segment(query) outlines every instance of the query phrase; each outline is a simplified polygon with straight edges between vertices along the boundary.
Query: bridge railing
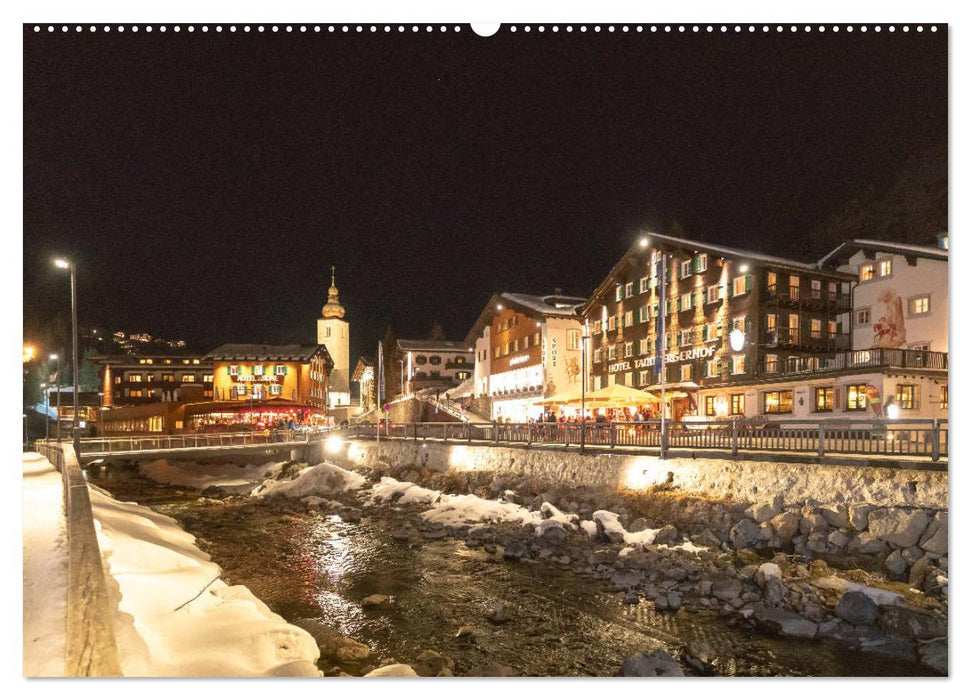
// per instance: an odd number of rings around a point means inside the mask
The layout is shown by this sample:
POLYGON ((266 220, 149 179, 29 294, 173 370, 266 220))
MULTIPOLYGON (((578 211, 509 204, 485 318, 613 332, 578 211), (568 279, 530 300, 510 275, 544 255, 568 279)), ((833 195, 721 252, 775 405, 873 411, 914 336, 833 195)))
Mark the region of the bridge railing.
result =
POLYGON ((114 633, 114 611, 110 605, 105 574, 93 516, 87 484, 73 448, 69 443, 38 441, 35 449, 45 456, 62 474, 63 493, 68 549, 65 664, 65 675, 70 676, 122 676, 114 633))
MULTIPOLYGON (((936 419, 893 420, 832 418, 819 420, 724 420, 667 422, 667 448, 676 450, 729 452, 734 455, 741 453, 766 452, 811 454, 822 457, 828 454, 868 456, 924 458, 935 462, 948 457, 948 421, 936 419)), ((380 438, 480 442, 516 445, 585 446, 612 449, 660 449, 662 438, 660 421, 587 423, 443 423, 435 422, 372 424, 354 424, 345 433, 353 438, 376 438, 380 429, 380 438)))
POLYGON ((308 443, 335 428, 323 428, 311 430, 284 430, 216 433, 193 433, 156 435, 146 434, 82 438, 80 444, 82 454, 172 450, 173 449, 212 448, 237 446, 308 443))

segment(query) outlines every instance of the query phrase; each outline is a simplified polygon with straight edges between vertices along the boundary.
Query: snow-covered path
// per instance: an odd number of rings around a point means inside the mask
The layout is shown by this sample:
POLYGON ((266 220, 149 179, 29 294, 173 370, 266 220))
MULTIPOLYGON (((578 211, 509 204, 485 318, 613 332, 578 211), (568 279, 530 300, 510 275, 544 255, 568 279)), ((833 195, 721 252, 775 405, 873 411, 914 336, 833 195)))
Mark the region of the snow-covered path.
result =
POLYGON ((65 641, 67 558, 66 525, 63 509, 61 476, 49 461, 38 453, 24 453, 23 458, 23 670, 24 676, 63 676, 65 665, 65 641))

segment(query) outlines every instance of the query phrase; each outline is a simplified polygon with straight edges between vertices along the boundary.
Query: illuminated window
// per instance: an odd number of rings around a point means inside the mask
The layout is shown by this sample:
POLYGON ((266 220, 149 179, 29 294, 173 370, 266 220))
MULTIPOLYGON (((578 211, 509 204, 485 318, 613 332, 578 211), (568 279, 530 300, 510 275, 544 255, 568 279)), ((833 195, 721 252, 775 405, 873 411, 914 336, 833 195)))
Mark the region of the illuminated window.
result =
POLYGON ((879 261, 879 273, 880 277, 889 277, 892 273, 892 259, 890 258, 879 261))
POLYGON ((692 307, 692 295, 690 292, 682 294, 680 298, 679 309, 681 311, 690 310, 692 307))
POLYGON ((859 266, 859 281, 863 282, 871 280, 874 278, 874 265, 871 263, 870 263, 859 266))
POLYGON ((196 374, 183 373, 182 378, 182 383, 194 383, 196 380, 196 374))
POLYGON ((647 338, 639 339, 639 354, 643 355, 649 353, 649 342, 647 338))
POLYGON ((680 331, 680 335, 679 344, 682 346, 687 345, 691 345, 693 342, 693 335, 694 337, 693 329, 686 329, 680 331))
POLYGON ((633 282, 629 282, 625 284, 625 298, 629 298, 629 297, 633 296, 633 282))
POLYGON ((623 288, 621 285, 617 285, 615 291, 615 300, 618 301, 622 300, 623 296, 623 288))
POLYGON ((142 375, 140 374, 129 374, 128 377, 128 381, 131 382, 142 382, 142 375))
POLYGON ((713 303, 718 301, 721 297, 721 289, 720 285, 711 285, 707 287, 707 292, 706 303, 713 303))
POLYGON ((814 389, 814 408, 815 412, 832 412, 834 407, 834 389, 831 387, 818 387, 814 389))
POLYGON ((692 273, 693 264, 691 259, 682 262, 680 266, 680 277, 683 278, 690 276, 692 273))
POLYGON ((253 376, 263 376, 265 367, 261 364, 253 365, 253 376))
POLYGON ((695 257, 694 262, 694 271, 698 273, 704 272, 707 270, 708 262, 708 258, 707 254, 700 254, 695 257))
POLYGON ((768 414, 773 413, 792 413, 793 407, 793 394, 792 390, 784 390, 780 391, 770 391, 764 392, 764 413, 768 414))
POLYGON ((733 278, 733 296, 739 296, 747 293, 750 289, 750 277, 747 275, 743 275, 733 278))
POLYGON ((188 359, 183 359, 182 362, 182 364, 190 364, 190 360, 188 359))
POLYGON ((608 349, 608 360, 616 360, 616 345, 609 345, 607 351, 608 349))
POLYGON ((847 386, 847 392, 846 411, 865 411, 868 405, 867 392, 867 384, 853 384, 847 386))
POLYGON ((247 384, 235 384, 235 388, 237 396, 243 396, 247 394, 247 384))
POLYGON ((746 359, 744 355, 733 355, 731 359, 732 363, 732 374, 744 374, 746 370, 745 367, 745 359, 746 359))
POLYGON ((858 309, 855 313, 855 317, 856 325, 860 327, 866 326, 870 324, 871 314, 870 308, 866 308, 862 309, 858 309))
POLYGON ((765 359, 765 373, 770 374, 777 373, 779 368, 779 358, 777 354, 766 354, 765 359))
POLYGON ((232 376, 237 376, 239 373, 239 366, 237 365, 230 365, 228 371, 229 375, 232 376))
POLYGON ((942 410, 948 410, 948 385, 946 384, 941 386, 941 395, 940 406, 942 410))
POLYGON ((602 348, 596 348, 593 353, 593 362, 598 363, 602 361, 602 348))
POLYGON ((612 315, 608 318, 608 331, 612 331, 616 330, 616 317, 612 315))
POLYGON ((624 357, 629 358, 634 355, 633 348, 633 342, 625 342, 624 347, 624 357))
POLYGON ((649 321, 649 309, 647 305, 646 305, 639 308, 638 313, 638 322, 641 323, 649 321))
POLYGON ((705 396, 704 406, 705 416, 710 417, 714 417, 716 414, 716 404, 714 396, 705 396))
POLYGON ((909 300, 909 312, 911 316, 915 316, 927 314, 930 312, 930 298, 927 294, 922 296, 914 297, 909 300))
POLYGON ((642 277, 639 281, 639 292, 644 293, 648 291, 650 287, 649 277, 642 277))
POLYGON ((913 409, 917 408, 917 386, 913 384, 896 384, 895 403, 902 409, 913 409))
POLYGON ((716 377, 720 375, 719 361, 714 359, 706 361, 706 377, 716 377))
POLYGON ((206 383, 212 383, 213 381, 213 375, 209 374, 203 376, 203 382, 206 383))
POLYGON ((200 364, 200 360, 196 358, 192 360, 192 364, 200 364))
POLYGON ((745 411, 745 395, 740 393, 730 395, 730 413, 733 415, 743 415, 745 411))
POLYGON ((540 343, 540 332, 536 331, 533 335, 533 339, 534 345, 539 345, 540 343))
POLYGON ((627 311, 624 315, 624 326, 629 327, 633 325, 633 311, 627 311))
POLYGON ((639 371, 639 386, 644 386, 650 383, 649 371, 645 370, 639 371))
POLYGON ((680 370, 680 380, 684 382, 691 381, 692 377, 692 363, 686 363, 681 365, 680 370))
POLYGON ((602 332, 602 322, 599 320, 595 320, 593 328, 593 332, 594 334, 598 334, 602 332))

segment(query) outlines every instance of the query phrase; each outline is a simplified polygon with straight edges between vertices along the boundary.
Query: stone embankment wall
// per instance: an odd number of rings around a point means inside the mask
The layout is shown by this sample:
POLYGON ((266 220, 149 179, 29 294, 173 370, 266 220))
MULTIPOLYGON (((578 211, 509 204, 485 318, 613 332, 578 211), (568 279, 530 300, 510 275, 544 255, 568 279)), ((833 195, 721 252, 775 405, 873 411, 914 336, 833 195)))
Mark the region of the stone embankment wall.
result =
POLYGON ((327 456, 342 465, 392 473, 410 469, 442 474, 431 484, 436 488, 448 477, 472 490, 490 485, 492 493, 501 495, 503 487, 535 494, 552 491, 564 494, 562 506, 631 503, 644 494, 632 515, 647 515, 656 527, 670 522, 704 539, 736 549, 769 548, 860 564, 865 562, 882 567, 888 575, 927 591, 946 586, 948 541, 947 514, 948 492, 947 473, 939 471, 709 459, 673 459, 615 454, 581 454, 556 450, 393 440, 380 442, 352 440, 340 454, 327 456))

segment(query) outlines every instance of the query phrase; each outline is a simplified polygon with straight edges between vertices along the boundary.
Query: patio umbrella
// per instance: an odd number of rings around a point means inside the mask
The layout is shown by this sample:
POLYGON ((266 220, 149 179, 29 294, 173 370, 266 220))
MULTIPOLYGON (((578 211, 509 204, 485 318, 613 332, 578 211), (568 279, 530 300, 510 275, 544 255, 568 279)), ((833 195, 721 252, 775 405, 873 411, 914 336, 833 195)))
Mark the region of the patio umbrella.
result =
MULTIPOLYGON (((658 403, 659 399, 651 394, 638 389, 618 384, 614 384, 592 392, 587 393, 586 398, 587 403, 597 407, 619 407, 636 406, 651 403, 658 403)), ((581 402, 578 396, 571 404, 575 404, 581 402)))
POLYGON ((540 399, 533 401, 533 405, 554 406, 570 404, 574 402, 580 403, 581 396, 579 388, 571 388, 549 397, 540 399))

